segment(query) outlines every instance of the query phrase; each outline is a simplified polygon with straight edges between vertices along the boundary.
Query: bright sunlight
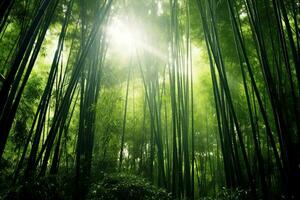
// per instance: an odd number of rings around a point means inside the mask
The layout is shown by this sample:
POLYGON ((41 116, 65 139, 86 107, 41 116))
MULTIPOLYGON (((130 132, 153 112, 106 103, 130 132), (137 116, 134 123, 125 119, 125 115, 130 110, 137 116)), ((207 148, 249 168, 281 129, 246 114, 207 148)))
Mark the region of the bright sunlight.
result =
POLYGON ((147 41, 147 37, 142 28, 141 28, 135 23, 127 17, 115 16, 111 21, 107 28, 106 32, 108 37, 109 43, 112 51, 119 53, 125 57, 131 56, 138 50, 142 50, 163 61, 167 61, 167 54, 162 52, 156 47, 151 44, 147 41))
POLYGON ((142 40, 141 35, 142 35, 139 28, 134 25, 133 23, 129 23, 129 22, 128 18, 124 18, 123 20, 117 17, 113 18, 110 24, 107 29, 108 38, 110 41, 111 47, 115 50, 120 51, 126 55, 130 55, 139 47, 142 40))

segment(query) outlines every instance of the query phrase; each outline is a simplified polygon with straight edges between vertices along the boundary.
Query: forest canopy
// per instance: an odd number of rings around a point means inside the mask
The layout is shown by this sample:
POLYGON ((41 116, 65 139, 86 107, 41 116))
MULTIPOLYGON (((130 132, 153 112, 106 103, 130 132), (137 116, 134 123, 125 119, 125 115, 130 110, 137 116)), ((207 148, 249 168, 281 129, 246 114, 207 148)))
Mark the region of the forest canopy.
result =
POLYGON ((0 199, 202 199, 300 199, 300 2, 293 0, 0 0, 0 199))

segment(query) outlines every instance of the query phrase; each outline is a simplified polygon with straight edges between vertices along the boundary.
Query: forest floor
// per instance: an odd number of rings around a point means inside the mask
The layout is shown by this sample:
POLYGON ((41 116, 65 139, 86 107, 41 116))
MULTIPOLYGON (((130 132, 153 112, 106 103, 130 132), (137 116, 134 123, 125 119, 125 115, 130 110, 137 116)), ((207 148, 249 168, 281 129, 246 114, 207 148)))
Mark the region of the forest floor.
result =
MULTIPOLYGON (((97 180, 94 176, 93 180, 89 185, 85 199, 92 200, 153 200, 171 200, 171 194, 162 189, 157 188, 144 179, 135 176, 124 174, 109 174, 100 176, 103 176, 97 180)), ((0 188, 0 200, 19 200, 23 199, 30 200, 54 200, 73 199, 74 189, 74 178, 67 175, 61 176, 50 176, 43 178, 37 179, 27 182, 11 185, 8 180, 2 180, 0 188)))
MULTIPOLYGON (((98 177, 92 177, 93 181, 89 184, 88 191, 85 199, 90 200, 171 200, 172 197, 171 193, 166 192, 166 190, 155 187, 148 181, 139 177, 127 174, 114 173, 112 174, 103 174, 98 177)), ((44 178, 36 179, 30 182, 26 182, 21 184, 16 184, 12 187, 11 184, 6 184, 10 181, 3 180, 3 175, 0 186, 0 200, 55 200, 74 199, 74 179, 71 175, 66 175, 54 176, 49 176, 44 178)), ((215 197, 209 197, 197 198, 195 199, 208 200, 236 200, 243 199, 243 191, 230 191, 225 189, 215 197)))

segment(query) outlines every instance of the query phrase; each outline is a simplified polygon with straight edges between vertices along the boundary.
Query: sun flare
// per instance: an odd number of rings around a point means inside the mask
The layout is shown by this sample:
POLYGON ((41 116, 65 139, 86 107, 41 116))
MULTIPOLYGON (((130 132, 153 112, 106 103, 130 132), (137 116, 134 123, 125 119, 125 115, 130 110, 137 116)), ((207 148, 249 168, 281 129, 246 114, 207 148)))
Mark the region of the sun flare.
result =
POLYGON ((117 18, 113 18, 110 24, 107 29, 107 34, 110 41, 111 46, 116 50, 121 51, 126 54, 132 54, 139 46, 142 40, 140 31, 133 23, 129 23, 128 20, 124 19, 124 20, 117 18))

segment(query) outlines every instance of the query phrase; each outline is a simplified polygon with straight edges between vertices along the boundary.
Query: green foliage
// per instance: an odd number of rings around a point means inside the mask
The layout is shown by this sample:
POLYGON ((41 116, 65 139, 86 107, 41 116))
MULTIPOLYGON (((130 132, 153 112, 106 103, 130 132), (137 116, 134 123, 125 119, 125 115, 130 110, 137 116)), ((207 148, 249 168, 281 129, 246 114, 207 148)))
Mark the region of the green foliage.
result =
POLYGON ((3 197, 3 191, 7 191, 9 187, 8 183, 8 179, 9 181, 11 177, 10 178, 12 162, 9 160, 2 158, 0 161, 0 200, 2 195, 3 197))
POLYGON ((204 197, 199 200, 243 200, 250 199, 249 192, 249 191, 237 188, 235 189, 228 189, 223 187, 218 193, 215 197, 204 197))
POLYGON ((92 199, 103 200, 161 200, 169 200, 171 199, 170 195, 165 190, 157 188, 145 180, 132 175, 122 174, 114 174, 110 175, 105 175, 103 179, 100 183, 94 183, 91 185, 89 194, 87 199, 94 200, 92 199))
POLYGON ((10 191, 5 195, 4 196, 3 200, 19 200, 23 199, 34 200, 38 200, 42 199, 47 200, 58 200, 65 199, 64 196, 65 195, 64 191, 62 187, 62 181, 60 180, 56 177, 50 176, 51 177, 47 177, 30 181, 24 183, 19 185, 17 185, 10 189, 10 191))
MULTIPOLYGON (((23 159, 17 181, 22 181, 33 146, 37 149, 35 173, 39 173, 43 162, 46 176, 51 166, 56 163, 58 172, 74 172, 78 164, 88 160, 91 164, 93 180, 88 197, 94 199, 171 199, 166 191, 153 187, 163 185, 181 198, 185 198, 192 184, 195 199, 247 199, 249 194, 246 190, 221 188, 226 184, 228 188, 245 188, 251 179, 258 195, 271 193, 270 196, 282 194, 296 183, 284 184, 285 177, 298 183, 300 134, 299 117, 299 85, 300 81, 299 60, 299 22, 299 4, 280 0, 248 1, 236 0, 134 0, 114 1, 109 17, 101 32, 113 27, 112 19, 117 18, 123 26, 116 35, 120 40, 136 40, 136 49, 131 52, 129 47, 114 45, 111 33, 95 37, 102 40, 98 51, 94 41, 85 62, 77 64, 85 52, 85 47, 94 24, 95 11, 105 0, 75 0, 61 50, 57 45, 70 0, 58 0, 57 9, 41 18, 40 26, 35 27, 41 35, 47 16, 52 18, 28 81, 23 92, 15 116, 11 118, 13 123, 3 157, 0 161, 0 191, 8 190, 18 162, 23 159), (55 51, 61 52, 53 88, 49 93, 49 104, 44 101, 39 115, 41 124, 33 120, 49 74, 55 51), (124 159, 119 171, 127 174, 112 174, 99 178, 96 174, 114 173, 118 170, 123 121, 124 125, 124 159), (126 82, 129 68, 132 72, 129 82, 127 114, 124 118, 126 82), (141 30, 140 37, 130 38, 136 27, 141 30), (84 149, 88 149, 85 154, 78 150, 82 139, 84 149), (150 180, 151 184, 142 179, 128 174, 137 174, 150 180), (70 85, 74 86, 74 97, 67 92, 70 85), (70 96, 71 105, 65 107, 64 101, 70 96), (207 47, 211 47, 212 61, 208 55, 207 47), (30 128, 34 126, 33 135, 28 139, 30 128), (52 135, 49 130, 55 130, 52 142, 48 140, 52 135), (34 140, 36 133, 41 133, 38 142, 34 140), (89 78, 99 70, 99 77, 89 78), (95 66, 95 70, 78 71, 95 66), (275 150, 279 152, 280 157, 276 161, 275 150), (60 140, 56 134, 61 130, 62 134, 60 140), (246 176, 247 166, 251 174, 246 176), (294 54, 290 47, 295 44, 294 54), (289 24, 292 34, 288 34, 289 24), (202 16, 199 5, 203 7, 202 16), (161 175, 165 169, 166 177, 161 175), (74 104, 74 113, 70 113, 74 104), (267 181, 267 188, 262 187, 267 181), (49 153, 46 160, 45 151, 49 153), (193 87, 193 103, 191 91, 193 87), (126 33, 125 28, 132 32, 126 33)), ((31 0, 16 0, 0 35, 0 90, 11 68, 24 36, 33 21, 41 3, 51 1, 31 0)), ((60 175, 17 184, 6 195, 6 199, 57 199, 71 197, 73 176, 67 173, 68 179, 59 180, 60 175)), ((37 41, 34 37, 34 47, 26 46, 31 56, 37 41)), ((0 112, 0 119, 8 115, 0 112)), ((24 70, 30 67, 26 61, 24 70)), ((24 80, 25 71, 19 81, 24 80)), ((83 177, 88 183, 90 177, 83 177)))
POLYGON ((16 149, 19 149, 24 143, 27 137, 30 127, 30 123, 34 115, 34 113, 38 103, 38 100, 42 93, 42 77, 35 73, 34 73, 29 81, 26 86, 18 111, 17 116, 15 119, 15 123, 14 132, 12 136, 13 143, 15 144, 16 149))

